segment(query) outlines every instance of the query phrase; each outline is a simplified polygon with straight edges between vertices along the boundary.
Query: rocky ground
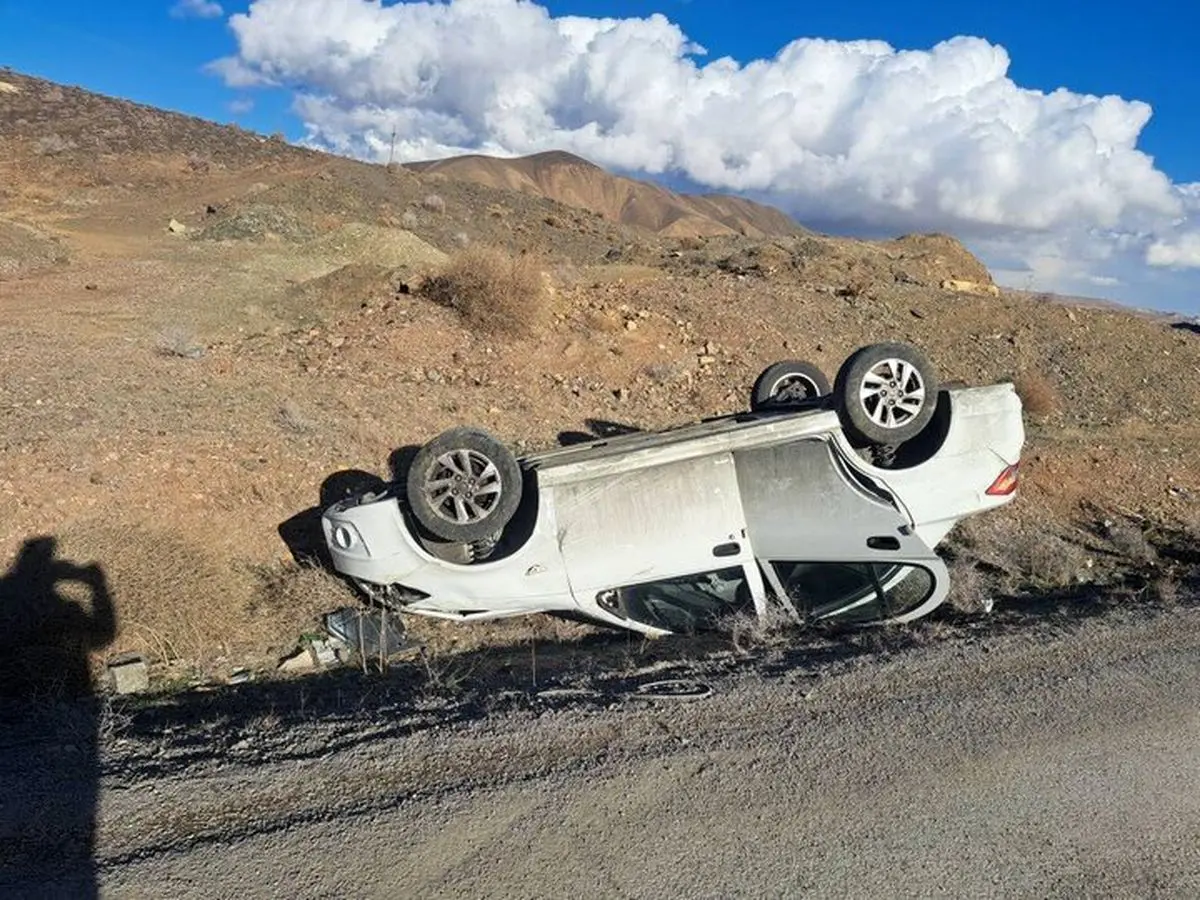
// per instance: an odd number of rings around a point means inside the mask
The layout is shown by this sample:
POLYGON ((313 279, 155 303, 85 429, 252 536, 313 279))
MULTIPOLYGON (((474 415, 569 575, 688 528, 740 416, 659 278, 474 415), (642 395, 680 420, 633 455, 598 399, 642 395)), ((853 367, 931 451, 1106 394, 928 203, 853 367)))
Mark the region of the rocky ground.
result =
MULTIPOLYGON (((95 665, 124 650, 148 656, 165 685, 222 680, 244 667, 265 675, 316 625, 318 613, 355 600, 338 581, 295 567, 285 526, 320 502, 320 487, 331 474, 353 468, 390 478, 404 450, 453 425, 473 422, 526 451, 611 424, 649 429, 743 408, 757 372, 781 357, 814 360, 832 376, 852 349, 877 340, 905 340, 924 348, 945 378, 980 383, 1014 378, 1026 402, 1028 439, 1020 501, 1003 511, 964 526, 947 549, 994 594, 1079 590, 1135 581, 1187 592, 1198 524, 1200 340, 1188 321, 994 289, 985 269, 951 237, 921 235, 874 243, 807 234, 758 242, 734 236, 661 239, 540 198, 326 157, 232 128, 222 128, 7 73, 1 103, 0 301, 5 354, 0 364, 0 553, 14 562, 39 535, 52 537, 57 558, 100 565, 114 604, 114 634, 92 649, 95 665), (489 245, 535 257, 552 288, 537 325, 513 336, 483 331, 420 293, 423 281, 463 248, 489 245)), ((446 651, 548 634, 569 644, 589 631, 532 620, 474 629, 415 628, 446 651)))
POLYGON ((610 893, 715 895, 901 893, 1196 895, 1195 741, 1196 596, 1200 587, 1200 337, 1193 322, 1080 301, 996 290, 981 265, 950 237, 925 235, 872 243, 808 234, 770 240, 649 235, 537 197, 325 157, 268 139, 1 72, 0 108, 0 526, 0 676, 26 685, 0 738, 4 888, 20 893, 55 872, 85 884, 98 878, 113 896, 267 894, 337 895, 610 893), (743 408, 758 371, 782 357, 814 360, 830 374, 860 344, 904 339, 924 348, 946 380, 1017 382, 1029 435, 1018 502, 959 527, 944 548, 955 579, 955 604, 908 628, 838 634, 747 627, 733 634, 650 642, 541 617, 477 626, 410 625, 425 647, 379 673, 343 669, 295 680, 278 663, 319 630, 320 613, 359 601, 339 579, 294 561, 331 474, 356 470, 392 478, 410 447, 457 423, 482 425, 525 452, 614 425, 649 429, 743 408), (547 275, 537 323, 511 334, 482 331, 421 287, 466 247, 530 256, 547 275), (151 689, 134 699, 63 700, 127 650, 151 661, 151 689), (646 683, 676 678, 702 682, 699 699, 647 699, 646 683), (985 599, 997 602, 990 617, 964 615, 985 599))

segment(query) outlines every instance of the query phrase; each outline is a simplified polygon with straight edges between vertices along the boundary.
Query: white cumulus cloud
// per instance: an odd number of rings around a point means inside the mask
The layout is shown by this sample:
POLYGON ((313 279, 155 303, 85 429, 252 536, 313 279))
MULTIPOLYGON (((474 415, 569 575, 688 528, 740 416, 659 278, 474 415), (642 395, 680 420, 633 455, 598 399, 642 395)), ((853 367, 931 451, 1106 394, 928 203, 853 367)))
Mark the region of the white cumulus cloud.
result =
POLYGON ((1158 240, 1151 243, 1146 252, 1146 259, 1149 265, 1184 268, 1200 268, 1200 231, 1188 231, 1175 238, 1158 240))
POLYGON ((387 154, 394 128, 399 158, 414 160, 472 152, 517 155, 549 149, 568 149, 609 168, 677 178, 704 188, 742 192, 775 203, 804 221, 888 229, 944 229, 994 242, 1006 235, 1042 235, 1036 243, 1089 247, 1084 258, 1063 263, 1082 278, 1105 283, 1114 273, 1079 269, 1082 263, 1116 253, 1141 265, 1171 252, 1161 229, 1183 230, 1200 215, 1200 196, 1175 185, 1136 144, 1152 112, 1148 104, 1119 97, 1029 90, 1010 80, 1007 50, 979 38, 957 37, 925 50, 900 50, 878 41, 793 40, 772 57, 744 62, 712 59, 663 15, 626 19, 555 16, 531 0, 459 0, 386 4, 376 0, 253 0, 246 13, 229 18, 238 52, 211 65, 233 87, 271 85, 290 89, 312 145, 377 160, 387 154))
POLYGON ((224 14, 223 6, 212 0, 178 0, 171 9, 171 15, 177 18, 217 18, 224 14))

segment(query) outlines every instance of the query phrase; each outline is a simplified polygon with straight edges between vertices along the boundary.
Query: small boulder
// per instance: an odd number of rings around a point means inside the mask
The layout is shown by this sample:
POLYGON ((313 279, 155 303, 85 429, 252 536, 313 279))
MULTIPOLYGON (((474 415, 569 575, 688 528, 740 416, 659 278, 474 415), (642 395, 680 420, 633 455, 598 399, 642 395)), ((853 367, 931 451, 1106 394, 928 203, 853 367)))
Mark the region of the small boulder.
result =
POLYGON ((143 692, 149 688, 149 678, 147 664, 140 655, 134 653, 121 655, 109 663, 108 669, 112 687, 115 693, 122 695, 143 692))

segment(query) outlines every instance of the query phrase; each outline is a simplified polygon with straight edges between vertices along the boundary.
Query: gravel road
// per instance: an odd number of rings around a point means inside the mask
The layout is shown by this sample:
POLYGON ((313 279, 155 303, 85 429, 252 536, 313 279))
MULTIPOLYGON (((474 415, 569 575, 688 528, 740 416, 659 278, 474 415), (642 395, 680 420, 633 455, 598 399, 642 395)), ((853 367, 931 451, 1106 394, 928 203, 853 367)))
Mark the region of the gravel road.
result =
MULTIPOLYGON (((283 716, 254 709, 200 714, 183 706, 108 742, 100 760, 98 839, 91 871, 75 873, 112 897, 743 896, 1143 896, 1195 898, 1200 888, 1200 609, 1125 613, 951 638, 809 665, 690 665, 713 693, 692 701, 562 692, 461 717, 431 701, 389 711, 359 694, 354 714, 283 716)), ((61 796, 67 765, 52 755, 46 766, 61 777, 29 780, 6 771, 3 788, 33 808, 61 796)), ((6 883, 17 896, 47 874, 27 865, 6 883)))

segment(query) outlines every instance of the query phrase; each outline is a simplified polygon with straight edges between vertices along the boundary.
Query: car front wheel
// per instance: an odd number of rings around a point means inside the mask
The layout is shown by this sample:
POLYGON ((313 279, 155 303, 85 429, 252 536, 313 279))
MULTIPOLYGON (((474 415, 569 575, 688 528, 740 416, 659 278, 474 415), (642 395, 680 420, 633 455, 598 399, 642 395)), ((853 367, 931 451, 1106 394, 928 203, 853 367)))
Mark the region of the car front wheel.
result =
POLYGON ((407 476, 407 499, 417 520, 434 535, 448 541, 471 543, 492 538, 505 526, 515 513, 520 503, 523 485, 520 466, 510 450, 485 431, 471 428, 454 428, 439 435, 423 446, 414 457, 407 476))

